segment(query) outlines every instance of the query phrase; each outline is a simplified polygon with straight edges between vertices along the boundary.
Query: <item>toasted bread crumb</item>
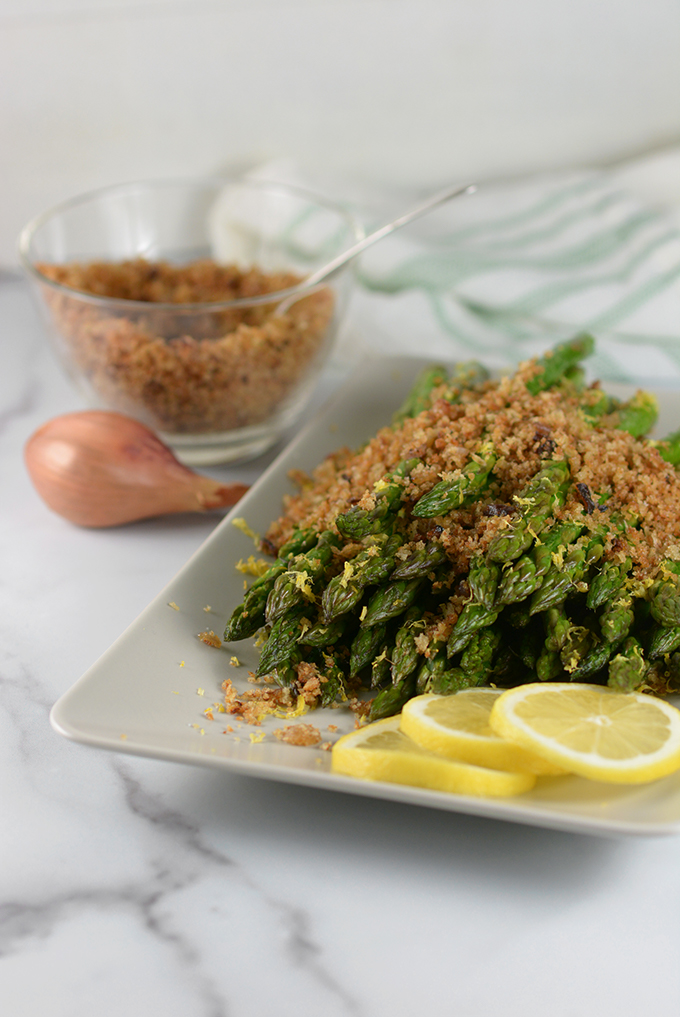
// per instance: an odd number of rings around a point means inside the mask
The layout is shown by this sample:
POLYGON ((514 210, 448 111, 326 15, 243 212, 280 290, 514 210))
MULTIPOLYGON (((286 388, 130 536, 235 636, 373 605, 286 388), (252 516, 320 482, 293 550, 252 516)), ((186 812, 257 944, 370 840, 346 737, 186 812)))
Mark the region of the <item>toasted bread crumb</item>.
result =
POLYGON ((319 730, 311 724, 297 724, 274 730, 275 737, 279 740, 287 744, 298 746, 313 746, 318 744, 321 740, 321 735, 319 730))

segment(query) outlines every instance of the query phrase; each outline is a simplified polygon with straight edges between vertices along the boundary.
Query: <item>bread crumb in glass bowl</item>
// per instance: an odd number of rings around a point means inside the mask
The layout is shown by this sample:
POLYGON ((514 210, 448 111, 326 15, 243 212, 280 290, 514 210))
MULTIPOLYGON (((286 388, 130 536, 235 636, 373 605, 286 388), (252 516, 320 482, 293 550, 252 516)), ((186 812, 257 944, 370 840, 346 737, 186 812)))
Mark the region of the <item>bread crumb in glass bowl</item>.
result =
POLYGON ((18 250, 35 288, 58 356, 91 405, 126 413, 154 429, 182 461, 194 464, 224 462, 259 455, 301 416, 320 371, 331 350, 346 307, 350 277, 345 271, 319 287, 304 289, 304 277, 361 237, 361 227, 339 206, 285 185, 215 179, 140 183, 108 188, 71 200, 33 221, 22 233, 18 250))

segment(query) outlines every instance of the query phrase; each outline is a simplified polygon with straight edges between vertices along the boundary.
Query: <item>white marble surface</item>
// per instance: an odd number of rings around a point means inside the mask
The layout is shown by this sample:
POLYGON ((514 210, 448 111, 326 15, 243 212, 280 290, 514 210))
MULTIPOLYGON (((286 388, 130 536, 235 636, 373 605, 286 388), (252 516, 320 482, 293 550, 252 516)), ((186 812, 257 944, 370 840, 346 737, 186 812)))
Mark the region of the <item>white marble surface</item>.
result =
MULTIPOLYGON (((43 420, 81 405, 50 356, 23 283, 9 277, 0 286, 0 500, 2 504, 0 591, 0 1010, 9 1017, 314 1017, 421 1017, 485 1017, 502 1013, 509 1017, 675 1017, 680 1011, 680 843, 677 837, 618 841, 576 836, 294 787, 92 750, 61 739, 48 725, 49 708, 163 586, 213 528, 216 519, 187 517, 145 522, 102 533, 79 530, 48 512, 32 489, 20 458, 23 442, 43 420)), ((238 473, 253 476, 260 463, 238 473)))

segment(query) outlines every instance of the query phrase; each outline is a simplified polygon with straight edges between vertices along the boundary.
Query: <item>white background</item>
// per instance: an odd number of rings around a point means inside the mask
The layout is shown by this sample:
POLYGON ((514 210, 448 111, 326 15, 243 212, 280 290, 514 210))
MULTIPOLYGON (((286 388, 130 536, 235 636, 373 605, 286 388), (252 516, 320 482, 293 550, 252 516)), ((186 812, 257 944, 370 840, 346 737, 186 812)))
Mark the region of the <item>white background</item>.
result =
POLYGON ((680 5, 671 0, 335 0, 0 0, 0 178, 2 182, 0 264, 13 264, 15 236, 25 221, 56 201, 100 185, 148 176, 205 173, 289 155, 305 168, 346 182, 357 179, 423 188, 461 177, 482 179, 532 170, 608 162, 680 139, 680 5))

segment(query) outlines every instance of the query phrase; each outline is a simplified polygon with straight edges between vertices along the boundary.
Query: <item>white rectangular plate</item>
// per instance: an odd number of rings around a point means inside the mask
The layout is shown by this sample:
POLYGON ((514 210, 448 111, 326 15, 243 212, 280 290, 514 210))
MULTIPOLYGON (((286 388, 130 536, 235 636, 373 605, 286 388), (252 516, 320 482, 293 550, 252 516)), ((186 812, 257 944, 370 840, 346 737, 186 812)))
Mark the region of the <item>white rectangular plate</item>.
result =
MULTIPOLYGON (((255 531, 262 534, 281 511, 282 497, 294 490, 288 475, 291 469, 310 471, 329 453, 343 445, 356 448, 390 420, 424 361, 400 357, 365 362, 340 392, 279 457, 166 588, 115 643, 54 706, 50 720, 59 734, 99 748, 225 769, 271 779, 550 828, 610 836, 667 834, 680 831, 680 773, 642 787, 619 787, 572 777, 542 778, 532 792, 510 799, 483 799, 391 784, 351 779, 330 773, 331 753, 317 748, 294 747, 280 742, 272 731, 292 722, 269 717, 260 728, 239 724, 233 717, 215 711, 213 722, 202 711, 221 700, 221 682, 229 676, 240 690, 248 687, 247 672, 255 667, 258 653, 250 641, 214 649, 200 641, 196 634, 208 628, 221 635, 228 616, 242 598, 243 576, 233 566, 254 552, 252 540, 232 524, 231 519, 242 516, 255 531), (230 665, 231 655, 237 655, 241 666, 230 665)), ((353 716, 344 708, 318 710, 303 717, 320 729, 323 739, 333 740, 354 727, 353 716), (328 733, 328 724, 337 725, 338 732, 328 733)), ((657 433, 664 434, 678 426, 677 392, 660 393, 661 413, 657 433)), ((619 394, 627 394, 621 386, 610 386, 619 394)))

